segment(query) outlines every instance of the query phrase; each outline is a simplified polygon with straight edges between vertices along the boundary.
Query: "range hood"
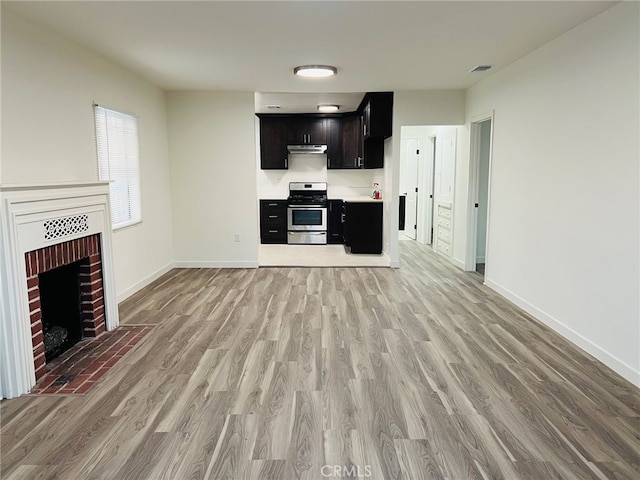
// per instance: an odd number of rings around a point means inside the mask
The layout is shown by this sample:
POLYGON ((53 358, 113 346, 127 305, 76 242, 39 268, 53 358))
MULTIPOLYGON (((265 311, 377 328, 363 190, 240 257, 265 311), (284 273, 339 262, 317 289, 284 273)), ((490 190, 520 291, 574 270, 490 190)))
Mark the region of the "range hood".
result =
POLYGON ((299 145, 288 145, 287 148, 289 153, 296 154, 321 154, 326 153, 327 145, 297 144, 299 145))

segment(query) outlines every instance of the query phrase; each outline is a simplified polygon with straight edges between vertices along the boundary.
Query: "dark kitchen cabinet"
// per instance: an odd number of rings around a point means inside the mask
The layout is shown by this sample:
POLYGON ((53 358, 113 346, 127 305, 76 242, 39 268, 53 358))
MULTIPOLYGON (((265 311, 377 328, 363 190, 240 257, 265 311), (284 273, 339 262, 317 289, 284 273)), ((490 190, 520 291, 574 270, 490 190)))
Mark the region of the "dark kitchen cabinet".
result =
POLYGON ((357 111, 353 113, 345 114, 342 119, 342 161, 334 165, 330 165, 329 168, 337 168, 352 169, 361 168, 363 164, 362 157, 362 147, 361 118, 357 111))
POLYGON ((261 169, 288 169, 287 133, 287 122, 286 118, 269 117, 260 118, 260 141, 261 169))
POLYGON ((367 169, 380 168, 384 167, 384 137, 370 137, 363 140, 363 161, 364 163, 363 167, 367 169))
POLYGON ((332 244, 340 244, 344 243, 343 238, 343 226, 342 222, 343 204, 343 200, 328 200, 327 205, 328 212, 327 217, 327 243, 332 244))
POLYGON ((260 200, 260 236, 262 244, 287 244, 287 200, 266 200, 260 200))
POLYGON ((343 158, 342 140, 343 134, 342 130, 343 119, 339 117, 326 119, 327 147, 327 168, 331 169, 334 168, 342 168, 343 158))
POLYGON ((288 169, 288 154, 287 145, 327 145, 327 169, 361 169, 384 168, 384 140, 392 135, 393 92, 368 92, 364 97, 357 111, 331 115, 307 114, 258 114, 260 121, 260 149, 262 169, 288 169))
POLYGON ((289 118, 288 129, 288 144, 326 144, 327 140, 326 123, 324 118, 301 116, 293 116, 289 118))
POLYGON ((354 254, 360 253, 379 254, 382 252, 382 230, 383 208, 382 202, 354 202, 346 201, 343 206, 344 218, 343 228, 344 242, 346 249, 354 254))
POLYGON ((363 131, 363 136, 365 140, 371 137, 382 137, 384 140, 392 135, 392 122, 393 92, 372 92, 366 94, 359 109, 362 113, 363 131))

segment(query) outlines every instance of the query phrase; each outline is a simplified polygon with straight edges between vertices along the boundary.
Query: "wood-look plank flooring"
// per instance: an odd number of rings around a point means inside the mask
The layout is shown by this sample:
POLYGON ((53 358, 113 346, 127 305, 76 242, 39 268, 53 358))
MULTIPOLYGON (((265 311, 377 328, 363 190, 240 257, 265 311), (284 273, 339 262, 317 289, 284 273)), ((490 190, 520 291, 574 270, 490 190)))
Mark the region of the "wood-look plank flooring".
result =
POLYGON ((1 479, 133 479, 137 480, 370 478, 375 479, 640 479, 640 397, 638 389, 482 285, 479 274, 461 272, 423 246, 401 241, 401 268, 287 268, 174 270, 121 304, 121 323, 157 325, 144 341, 126 356, 85 397, 27 396, 1 402, 1 479))

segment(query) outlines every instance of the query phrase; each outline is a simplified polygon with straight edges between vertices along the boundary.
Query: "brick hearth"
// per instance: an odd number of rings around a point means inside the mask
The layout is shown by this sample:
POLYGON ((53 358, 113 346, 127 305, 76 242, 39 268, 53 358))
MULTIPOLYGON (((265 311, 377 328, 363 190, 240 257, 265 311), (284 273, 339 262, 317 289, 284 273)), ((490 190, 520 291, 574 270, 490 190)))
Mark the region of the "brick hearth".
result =
POLYGON ((89 236, 42 248, 25 253, 30 317, 36 380, 40 379, 45 373, 45 352, 40 298, 39 279, 38 274, 69 264, 80 261, 80 277, 81 307, 84 337, 97 337, 106 330, 100 237, 99 233, 89 236))

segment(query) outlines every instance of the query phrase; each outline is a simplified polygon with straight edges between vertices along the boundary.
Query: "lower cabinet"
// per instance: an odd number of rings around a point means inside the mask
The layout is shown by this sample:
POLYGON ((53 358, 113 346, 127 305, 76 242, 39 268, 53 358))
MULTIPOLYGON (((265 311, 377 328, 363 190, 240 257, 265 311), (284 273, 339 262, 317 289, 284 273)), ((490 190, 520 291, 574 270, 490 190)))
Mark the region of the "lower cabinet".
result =
POLYGON ((346 201, 343 206, 344 220, 343 226, 344 242, 348 250, 352 253, 363 253, 378 254, 382 253, 383 208, 382 202, 352 202, 346 201))
POLYGON ((287 244, 287 200, 260 200, 260 236, 262 244, 287 244))
POLYGON ((448 257, 452 257, 452 211, 450 205, 437 204, 436 230, 437 228, 436 237, 436 250, 440 253, 448 257))
POLYGON ((328 200, 327 231, 327 243, 332 244, 340 244, 344 243, 343 236, 342 211, 343 201, 341 200, 328 200))

